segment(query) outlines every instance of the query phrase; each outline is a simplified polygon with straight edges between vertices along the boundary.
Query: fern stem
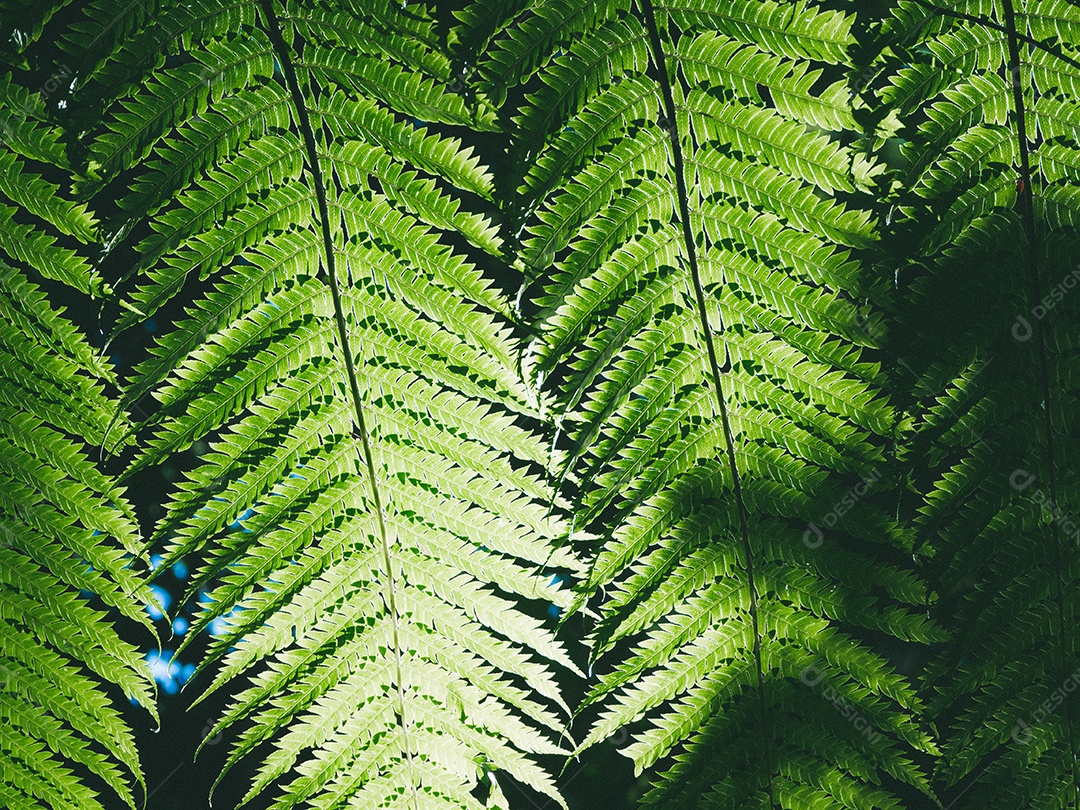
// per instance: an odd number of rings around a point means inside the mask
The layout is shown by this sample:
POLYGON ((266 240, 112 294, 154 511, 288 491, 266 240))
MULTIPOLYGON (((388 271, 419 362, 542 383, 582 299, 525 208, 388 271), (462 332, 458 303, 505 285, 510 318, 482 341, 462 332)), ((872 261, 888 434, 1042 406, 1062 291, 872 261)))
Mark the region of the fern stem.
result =
POLYGON ((770 737, 771 725, 765 697, 758 609, 758 596, 755 582, 753 553, 749 533, 747 516, 734 449, 734 440, 722 385, 722 374, 728 370, 729 362, 722 371, 718 361, 697 260, 696 244, 691 223, 685 164, 682 151, 673 92, 667 73, 667 62, 658 30, 651 0, 640 0, 640 6, 648 32, 657 79, 661 87, 671 146, 680 220, 701 328, 707 352, 712 385, 716 396, 726 447, 726 452, 739 521, 749 593, 749 610, 753 635, 753 652, 756 670, 758 703, 761 725, 763 755, 769 806, 775 808, 770 737))
POLYGON ((336 325, 354 411, 355 427, 362 445, 362 461, 366 466, 381 545, 382 555, 386 573, 385 599, 391 618, 399 715, 406 757, 409 767, 414 807, 419 807, 414 766, 406 719, 399 627, 400 622, 396 601, 392 560, 374 462, 366 424, 363 402, 349 340, 348 330, 336 273, 335 254, 325 184, 319 163, 316 140, 291 57, 280 30, 280 24, 273 7, 273 0, 259 0, 267 22, 269 36, 280 61, 282 71, 297 113, 297 123, 305 144, 305 162, 312 178, 322 233, 324 258, 327 282, 332 298, 336 325))
MULTIPOLYGON (((1018 151, 1022 186, 1018 195, 1021 219, 1027 238, 1027 258, 1032 294, 1035 301, 1041 300, 1038 251, 1039 243, 1034 213, 1033 188, 1026 131, 1025 106, 1020 78, 1020 53, 1013 0, 1003 0, 1004 17, 1009 57, 1009 69, 1015 108, 1018 151)), ((1043 400, 1043 416, 1048 462, 1048 487, 1051 504, 1059 504, 1055 465, 1056 456, 1052 412, 1052 399, 1049 378, 1045 329, 1042 319, 1035 319, 1034 328, 1043 400)), ((1056 599, 1062 680, 1070 676, 1066 633, 1061 543, 1057 520, 1052 520, 1051 530, 1056 580, 1056 599)), ((1080 808, 1080 778, 1077 773, 1076 748, 1072 704, 1066 706, 1065 717, 1069 743, 1070 765, 1076 806, 1080 808)))

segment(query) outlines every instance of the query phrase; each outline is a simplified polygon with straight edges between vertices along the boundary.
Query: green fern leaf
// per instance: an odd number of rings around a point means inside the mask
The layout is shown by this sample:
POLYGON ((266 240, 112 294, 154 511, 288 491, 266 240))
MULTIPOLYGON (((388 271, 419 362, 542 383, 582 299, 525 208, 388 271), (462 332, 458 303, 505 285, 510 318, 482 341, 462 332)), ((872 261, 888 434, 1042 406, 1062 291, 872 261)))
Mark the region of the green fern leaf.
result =
POLYGON ((517 181, 525 224, 518 264, 529 274, 544 331, 530 348, 534 376, 557 394, 558 418, 574 449, 558 471, 575 493, 575 521, 601 539, 577 605, 595 604, 601 619, 590 639, 598 678, 580 710, 598 713, 579 751, 629 725, 635 741, 622 752, 662 776, 643 802, 658 807, 900 806, 880 784, 882 773, 929 794, 929 779, 911 760, 913 752, 934 753, 935 743, 919 723, 922 701, 863 641, 837 628, 861 627, 924 643, 944 636, 919 610, 926 591, 909 571, 882 565, 883 591, 871 593, 861 579, 912 538, 864 495, 882 475, 884 442, 898 421, 880 389, 886 378, 858 350, 875 342, 859 325, 851 299, 880 294, 843 245, 866 250, 876 239, 871 214, 840 201, 882 172, 829 134, 856 126, 842 71, 852 39, 850 17, 809 4, 735 3, 720 8, 542 2, 497 24, 478 66, 480 92, 497 100, 525 90, 521 112, 514 119, 512 165, 528 168, 517 181), (845 514, 822 546, 808 528, 845 514), (846 751, 845 765, 835 766, 825 751, 846 751))
MULTIPOLYGON (((137 262, 118 284, 132 311, 118 323, 119 332, 205 281, 209 284, 127 384, 129 402, 153 393, 156 409, 143 425, 129 475, 204 440, 209 450, 174 494, 155 537, 169 543, 167 561, 196 556, 190 595, 206 592, 188 639, 212 625, 220 629, 199 669, 218 668, 203 697, 228 686, 234 698, 209 735, 234 727, 238 733, 222 774, 271 741, 244 801, 278 785, 275 808, 392 802, 407 807, 506 805, 498 780, 508 777, 562 803, 544 759, 565 752, 564 705, 553 668, 578 669, 528 602, 570 607, 571 593, 553 586, 552 573, 581 571, 577 558, 555 542, 567 534, 560 511, 564 505, 541 475, 551 453, 536 427, 544 403, 518 373, 510 304, 472 262, 477 256, 502 254, 501 240, 489 219, 468 211, 450 188, 490 198, 493 178, 468 149, 415 120, 491 128, 492 110, 450 87, 452 64, 432 25, 383 5, 335 11, 291 3, 264 3, 241 34, 229 34, 207 6, 197 32, 180 10, 163 9, 160 22, 188 38, 186 62, 152 68, 144 83, 110 104, 93 150, 101 176, 84 190, 104 194, 132 170, 108 246, 115 254, 142 232, 137 262)), ((145 20, 130 18, 135 39, 164 43, 145 20)), ((112 75, 105 69, 82 92, 105 96, 112 75)), ((129 58, 118 42, 102 64, 129 58)))
POLYGON ((965 4, 962 14, 935 14, 922 3, 902 4, 883 28, 876 86, 864 95, 875 120, 896 119, 904 157, 891 173, 893 220, 885 231, 879 264, 889 263, 901 291, 890 319, 913 431, 904 439, 901 457, 914 486, 905 508, 913 511, 917 542, 927 554, 924 579, 940 597, 935 615, 948 625, 953 641, 939 648, 923 676, 930 712, 944 742, 937 770, 941 797, 950 807, 1051 808, 1074 803, 1080 780, 1073 757, 1078 722, 1074 705, 1062 705, 1079 663, 1068 626, 1075 621, 1076 537, 1069 529, 1074 502, 1071 356, 1075 344, 1076 304, 1066 293, 1076 282, 1074 262, 1077 213, 1071 201, 1077 145, 1066 122, 1078 120, 1074 59, 1080 18, 1074 5, 1050 2, 965 4))
POLYGON ((135 786, 145 787, 133 736, 116 703, 125 697, 147 708, 155 718, 153 684, 136 648, 118 635, 111 609, 150 628, 145 607, 153 602, 141 570, 143 545, 131 506, 115 481, 90 461, 90 451, 107 443, 118 404, 103 389, 114 382, 110 371, 63 313, 48 303, 41 287, 45 279, 64 281, 84 293, 103 287, 82 252, 61 245, 67 238, 84 243, 95 237, 96 223, 84 206, 69 202, 58 187, 34 173, 32 161, 47 160, 64 166, 58 130, 49 126, 7 75, 0 82, 0 113, 8 123, 0 159, 0 194, 8 204, 0 205, 0 411, 0 752, 0 792, 6 807, 105 809, 104 791, 135 809, 135 786))

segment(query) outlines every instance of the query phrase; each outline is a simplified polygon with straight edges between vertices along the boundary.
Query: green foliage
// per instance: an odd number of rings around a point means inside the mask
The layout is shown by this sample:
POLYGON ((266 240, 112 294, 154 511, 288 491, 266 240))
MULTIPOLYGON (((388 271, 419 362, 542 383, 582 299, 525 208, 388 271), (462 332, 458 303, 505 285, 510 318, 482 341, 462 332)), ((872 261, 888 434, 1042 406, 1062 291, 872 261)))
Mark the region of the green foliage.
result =
POLYGON ((878 172, 833 134, 854 126, 838 64, 853 40, 845 14, 761 3, 667 7, 538 3, 501 26, 479 71, 486 93, 519 82, 524 103, 514 117, 512 165, 530 168, 519 184, 517 206, 529 213, 519 258, 534 280, 542 333, 532 345, 533 373, 557 393, 556 418, 573 448, 560 473, 573 491, 576 524, 598 537, 582 600, 599 594, 600 621, 590 640, 599 677, 583 703, 602 707, 582 746, 587 747, 628 724, 638 731, 626 751, 639 771, 665 761, 665 776, 644 799, 657 807, 793 806, 792 802, 880 806, 888 793, 875 785, 885 775, 930 790, 908 751, 936 749, 913 715, 922 705, 912 690, 850 628, 886 632, 909 642, 942 638, 918 609, 926 596, 911 571, 891 563, 889 550, 910 550, 910 537, 885 512, 859 504, 819 550, 803 534, 837 507, 861 476, 873 479, 898 420, 882 392, 879 367, 860 359, 855 299, 874 289, 850 251, 873 242, 870 213, 840 201, 878 172), (838 713, 832 695, 841 694, 874 733, 862 734, 838 713), (700 283, 709 333, 704 331, 695 289, 700 283), (809 90, 829 73, 837 78, 822 91, 809 90), (658 102, 670 91, 675 115, 658 102))
POLYGON ((894 135, 904 143, 889 203, 897 213, 883 235, 878 266, 895 274, 898 288, 888 343, 898 360, 898 386, 909 391, 913 431, 902 452, 917 542, 928 558, 922 576, 940 600, 935 613, 955 641, 939 649, 924 677, 931 713, 944 745, 937 769, 943 787, 962 786, 955 808, 1053 808, 1074 806, 1078 796, 1073 752, 1078 728, 1075 706, 1061 706, 1079 665, 1073 628, 1080 612, 1074 589, 1079 563, 1076 529, 1075 376, 1077 301, 1067 293, 1077 283, 1075 182, 1080 150, 1068 120, 1080 114, 1075 55, 1080 10, 1066 2, 1038 2, 1016 7, 1016 31, 1050 47, 1018 41, 1017 61, 1009 55, 1006 5, 967 3, 963 11, 1001 27, 996 29, 965 19, 931 15, 922 4, 902 4, 882 29, 879 79, 867 94, 872 115, 904 122, 894 135))
MULTIPOLYGON (((152 392, 158 408, 136 431, 139 448, 127 474, 209 439, 209 449, 171 498, 153 539, 167 544, 166 563, 197 553, 204 561, 191 578, 190 596, 207 591, 188 641, 217 618, 227 620, 200 667, 219 666, 203 696, 228 686, 235 697, 210 734, 235 726, 240 730, 224 771, 271 739, 246 798, 279 781, 277 808, 400 801, 404 806, 507 806, 495 769, 553 798, 559 794, 535 755, 565 754, 561 696, 550 665, 576 669, 550 631, 515 602, 546 598, 568 607, 568 594, 547 585, 554 571, 577 570, 578 561, 552 545, 566 531, 548 506, 555 496, 542 477, 549 455, 538 429, 540 399, 518 376, 507 301, 478 271, 469 253, 500 253, 500 239, 486 218, 467 211, 447 188, 491 197, 492 178, 463 144, 410 120, 488 127, 493 114, 447 89, 451 63, 439 46, 434 21, 371 5, 332 12, 310 3, 242 10, 178 9, 126 21, 124 38, 154 40, 164 50, 144 76, 105 108, 89 152, 96 176, 84 189, 102 196, 122 186, 121 215, 106 223, 112 251, 132 243, 139 258, 121 287, 130 310, 119 330, 185 295, 186 312, 129 381, 128 404, 152 392), (464 238, 462 248, 447 247, 447 233, 464 238), (182 55, 171 48, 190 34, 182 55)), ((112 79, 106 65, 125 51, 119 39, 88 76, 87 93, 112 79)), ((98 15, 122 18, 124 4, 112 4, 98 15)))
POLYGON ((83 292, 103 289, 86 256, 86 244, 96 238, 96 223, 85 206, 68 201, 61 189, 34 171, 38 163, 67 164, 57 128, 47 123, 40 100, 21 89, 6 74, 0 77, 0 115, 5 123, 0 163, 0 510, 0 800, 8 808, 53 807, 104 808, 98 796, 104 788, 135 808, 133 783, 144 784, 133 736, 115 705, 125 695, 154 712, 153 684, 136 647, 118 637, 115 613, 152 627, 143 607, 153 601, 144 581, 143 544, 132 508, 114 478, 100 471, 92 460, 107 441, 116 406, 105 390, 115 384, 111 370, 97 358, 84 337, 42 291, 43 280, 57 280, 83 292))
POLYGON ((478 0, 453 9, 425 2, 0 0, 0 260, 0 796, 9 807, 100 807, 104 788, 134 808, 141 776, 134 739, 117 708, 122 692, 153 712, 152 685, 123 627, 150 623, 146 549, 192 564, 197 617, 180 648, 208 637, 197 699, 225 702, 208 731, 231 739, 219 779, 247 772, 243 802, 262 807, 520 807, 532 797, 565 807, 558 769, 626 728, 625 754, 647 781, 640 804, 662 808, 1080 808, 1077 624, 1080 526, 1075 450, 1080 158, 1080 9, 1068 0, 858 3, 825 1, 478 0), (155 515, 137 515, 121 489, 178 463, 185 470, 155 515), (89 340, 136 347, 141 324, 167 325, 118 379, 89 340), (546 602, 574 623, 545 621, 546 602), (583 622, 587 649, 568 643, 583 622))

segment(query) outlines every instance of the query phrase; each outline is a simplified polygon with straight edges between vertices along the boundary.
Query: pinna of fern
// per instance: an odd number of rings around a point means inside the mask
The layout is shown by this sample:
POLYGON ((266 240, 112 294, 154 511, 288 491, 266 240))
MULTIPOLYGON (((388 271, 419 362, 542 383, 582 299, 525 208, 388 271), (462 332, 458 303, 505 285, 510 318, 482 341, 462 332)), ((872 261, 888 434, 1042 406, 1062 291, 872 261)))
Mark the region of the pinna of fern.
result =
POLYGON ((129 474, 205 439, 210 448, 172 496, 154 538, 168 544, 167 561, 194 556, 190 596, 206 591, 188 639, 218 620, 225 623, 198 669, 217 668, 202 697, 229 687, 232 701, 211 732, 237 731, 223 771, 261 752, 245 801, 272 787, 274 808, 371 803, 405 807, 506 807, 510 779, 562 803, 543 758, 569 751, 554 668, 577 669, 532 607, 541 599, 568 608, 571 596, 551 583, 580 564, 554 541, 565 533, 562 503, 542 477, 550 451, 535 427, 544 402, 518 377, 507 297, 479 273, 472 258, 502 251, 495 229, 446 191, 457 188, 482 201, 492 196, 492 178, 460 141, 432 132, 421 121, 489 129, 494 119, 483 101, 453 90, 453 67, 429 13, 391 3, 320 4, 274 1, 236 5, 162 3, 150 14, 136 4, 95 2, 68 47, 94 63, 79 93, 110 100, 88 142, 96 174, 81 189, 96 199, 118 193, 121 214, 106 224, 111 255, 139 257, 115 282, 129 312, 116 326, 120 331, 184 294, 192 303, 125 384, 129 404, 153 394, 157 411, 137 429, 138 452, 129 474), (115 20, 115 34, 98 35, 103 20, 115 20))
POLYGON ((596 679, 583 708, 593 719, 581 749, 630 723, 635 741, 622 751, 659 777, 642 803, 660 807, 897 806, 897 797, 930 793, 929 778, 914 761, 937 750, 918 717, 923 702, 866 640, 873 631, 916 643, 944 639, 923 613, 926 591, 910 569, 911 535, 868 496, 834 525, 837 506, 879 472, 901 422, 881 390, 886 376, 859 355, 872 343, 851 300, 874 296, 879 285, 853 258, 875 240, 872 218, 849 201, 880 171, 833 134, 854 128, 845 76, 852 18, 810 3, 679 4, 550 0, 510 11, 492 32, 482 24, 494 3, 462 15, 480 34, 458 40, 481 53, 475 72, 480 93, 495 100, 522 98, 513 118, 513 165, 521 167, 513 208, 526 225, 517 259, 544 328, 531 347, 532 375, 552 391, 568 454, 556 471, 573 497, 576 527, 599 540, 578 601, 596 603, 601 620, 590 638, 596 679))

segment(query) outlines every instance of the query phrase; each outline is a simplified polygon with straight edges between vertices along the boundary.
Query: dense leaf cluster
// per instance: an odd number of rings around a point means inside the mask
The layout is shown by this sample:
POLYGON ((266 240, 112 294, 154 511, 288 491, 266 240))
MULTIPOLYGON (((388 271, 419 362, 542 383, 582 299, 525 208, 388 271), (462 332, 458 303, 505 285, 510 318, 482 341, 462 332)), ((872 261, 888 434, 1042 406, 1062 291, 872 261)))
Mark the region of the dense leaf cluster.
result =
POLYGON ((1080 717, 1070 696, 1079 683, 1080 475, 1076 450, 1080 188, 1080 7, 1068 0, 857 3, 838 0, 476 0, 453 8, 409 1, 0 0, 0 719, 0 801, 7 807, 95 810, 145 794, 134 738, 119 709, 123 696, 154 712, 153 684, 121 617, 153 628, 150 554, 193 565, 186 602, 197 602, 196 620, 180 647, 207 636, 200 697, 229 696, 207 736, 232 741, 219 780, 243 761, 253 775, 244 799, 266 807, 510 808, 536 797, 561 805, 559 767, 627 728, 635 771, 653 775, 640 803, 661 808, 1080 808, 1080 717), (199 447, 157 516, 137 515, 125 485, 199 447), (156 318, 167 326, 132 368, 117 374, 101 351, 156 318), (546 614, 585 622, 587 650, 579 650, 546 614), (101 337, 63 306, 100 311, 101 337))

